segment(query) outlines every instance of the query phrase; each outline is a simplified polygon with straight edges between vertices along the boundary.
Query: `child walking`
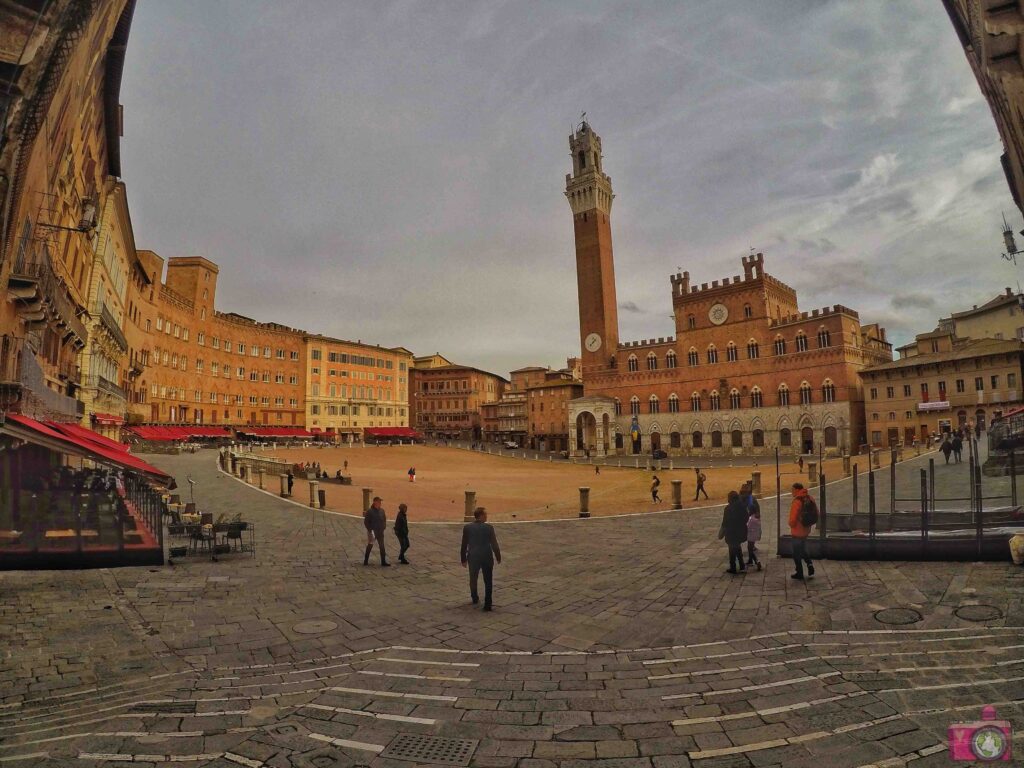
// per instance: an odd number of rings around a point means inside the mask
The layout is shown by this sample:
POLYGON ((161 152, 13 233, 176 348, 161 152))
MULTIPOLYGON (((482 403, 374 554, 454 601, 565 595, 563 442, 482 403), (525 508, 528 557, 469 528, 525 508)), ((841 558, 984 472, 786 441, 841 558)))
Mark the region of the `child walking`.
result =
POLYGON ((761 540, 762 532, 762 528, 759 505, 756 505, 749 509, 749 516, 747 522, 747 546, 748 556, 747 565, 756 565, 758 571, 762 570, 762 566, 757 556, 757 548, 756 543, 761 540))

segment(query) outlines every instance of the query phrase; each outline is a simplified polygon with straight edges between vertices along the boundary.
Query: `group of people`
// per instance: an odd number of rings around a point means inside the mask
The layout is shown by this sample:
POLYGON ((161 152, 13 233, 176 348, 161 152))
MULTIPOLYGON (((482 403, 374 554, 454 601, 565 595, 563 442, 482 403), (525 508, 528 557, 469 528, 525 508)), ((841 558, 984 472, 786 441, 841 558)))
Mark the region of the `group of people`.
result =
POLYGON ((945 459, 945 463, 949 464, 951 454, 954 459, 954 463, 962 463, 963 437, 960 429, 955 432, 945 434, 940 449, 945 459))
MULTIPOLYGON (((718 535, 719 539, 724 539, 728 547, 729 567, 726 572, 732 574, 745 573, 750 565, 762 570, 757 544, 762 538, 761 512, 759 504, 752 491, 752 484, 748 481, 738 491, 730 491, 718 535), (742 546, 746 541, 747 553, 745 563, 742 546)), ((806 547, 807 539, 818 521, 818 506, 802 483, 793 483, 791 491, 792 497, 788 517, 793 549, 792 554, 795 570, 791 577, 796 580, 805 580, 805 565, 807 578, 814 576, 815 569, 806 547)))
MULTIPOLYGON (((469 571, 471 603, 479 604, 478 584, 481 573, 484 581, 484 611, 492 611, 493 575, 493 565, 501 563, 501 553, 493 526, 487 523, 486 509, 478 506, 474 511, 474 522, 464 525, 460 547, 460 563, 469 571)), ((387 517, 381 497, 377 496, 363 515, 367 538, 363 565, 368 566, 375 543, 379 549, 381 567, 390 567, 387 557, 384 535, 387 527, 387 517)), ((405 556, 410 547, 408 515, 408 506, 403 503, 399 505, 393 529, 400 546, 398 562, 402 564, 411 564, 405 556)))

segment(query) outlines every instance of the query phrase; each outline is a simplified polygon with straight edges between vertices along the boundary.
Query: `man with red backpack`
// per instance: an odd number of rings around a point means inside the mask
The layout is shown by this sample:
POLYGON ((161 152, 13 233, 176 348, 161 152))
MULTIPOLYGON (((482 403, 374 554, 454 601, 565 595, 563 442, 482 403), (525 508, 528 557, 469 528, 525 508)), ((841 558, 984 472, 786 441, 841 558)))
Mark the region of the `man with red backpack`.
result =
POLYGON ((793 500, 789 512, 788 522, 791 530, 793 549, 792 554, 796 569, 791 578, 798 580, 804 580, 803 564, 807 564, 807 577, 813 577, 815 572, 813 564, 807 553, 806 542, 811 530, 818 521, 818 506, 801 483, 794 483, 792 487, 793 500))

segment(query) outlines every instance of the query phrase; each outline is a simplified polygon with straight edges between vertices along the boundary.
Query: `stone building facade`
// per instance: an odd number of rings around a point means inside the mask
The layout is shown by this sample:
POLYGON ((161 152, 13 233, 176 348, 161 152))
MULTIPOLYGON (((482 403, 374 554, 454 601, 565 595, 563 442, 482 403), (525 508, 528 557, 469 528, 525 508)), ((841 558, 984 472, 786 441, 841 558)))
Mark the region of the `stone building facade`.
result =
MULTIPOLYGON (((942 332, 951 334, 959 338, 988 338, 1012 340, 1024 340, 1024 294, 1014 292, 1011 288, 1007 287, 1005 291, 980 305, 975 305, 970 309, 952 313, 949 317, 940 319, 939 328, 942 332)), ((916 352, 918 345, 916 341, 907 348, 916 352)))
POLYGON ((862 368, 891 360, 891 347, 878 325, 861 325, 857 311, 838 305, 808 312, 799 310, 795 290, 766 272, 762 253, 741 258, 742 274, 698 285, 691 283, 688 271, 670 277, 676 334, 639 341, 619 342, 610 226, 611 180, 601 169, 600 140, 585 121, 570 139, 574 172, 567 176, 566 194, 573 212, 580 309, 580 333, 584 395, 569 404, 569 443, 575 454, 643 454, 659 449, 675 455, 768 455, 777 447, 786 453, 855 450, 866 441, 862 388, 858 374, 862 368))
POLYGON ((49 3, 10 0, 0 15, 0 100, 5 121, 0 139, 0 284, 4 289, 0 305, 0 410, 15 407, 42 418, 89 420, 85 404, 115 407, 124 347, 104 330, 121 321, 116 290, 101 307, 93 298, 91 281, 93 264, 110 256, 101 223, 114 234, 123 224, 115 220, 124 210, 111 206, 110 195, 119 195, 121 114, 118 98, 124 56, 135 0, 59 0, 49 3), (82 368, 82 355, 88 346, 88 367, 82 368), (79 394, 83 385, 89 390, 83 401, 79 394), (109 386, 96 387, 100 375, 109 386))
POLYGON ((560 452, 569 451, 569 402, 584 395, 584 388, 581 380, 574 377, 570 369, 559 371, 548 371, 543 381, 537 381, 527 387, 527 407, 529 447, 539 451, 560 452))
POLYGON ((1024 359, 1024 343, 1015 339, 962 339, 940 331, 917 336, 917 352, 891 362, 866 368, 861 373, 864 382, 866 414, 871 445, 880 447, 926 441, 933 435, 964 427, 980 426, 983 430, 1005 412, 1022 404, 1022 363, 1024 359))
POLYGON ((509 382, 501 376, 468 366, 425 363, 421 368, 417 357, 417 363, 410 372, 409 405, 410 411, 415 414, 415 423, 410 425, 430 438, 481 440, 483 436, 482 407, 487 403, 494 403, 500 400, 509 382))
POLYGON ((411 352, 403 348, 388 348, 308 334, 304 339, 304 357, 306 361, 305 422, 308 429, 336 436, 339 441, 361 442, 364 427, 408 427, 409 372, 413 358, 411 352))
POLYGON ((1012 196, 1019 209, 1024 213, 1024 56, 1021 51, 1024 40, 1024 12, 1017 2, 993 2, 989 0, 942 0, 969 64, 989 105, 1005 150, 1001 158, 1003 169, 1012 196))

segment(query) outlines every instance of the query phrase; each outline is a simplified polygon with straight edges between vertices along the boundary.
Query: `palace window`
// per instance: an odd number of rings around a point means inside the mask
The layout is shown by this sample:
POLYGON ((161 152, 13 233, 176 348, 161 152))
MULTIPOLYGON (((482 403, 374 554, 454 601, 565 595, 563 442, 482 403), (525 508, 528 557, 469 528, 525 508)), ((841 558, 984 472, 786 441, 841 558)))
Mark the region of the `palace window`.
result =
POLYGON ((790 447, 792 444, 792 435, 791 431, 787 428, 782 428, 779 433, 779 438, 780 446, 785 447, 790 447))
MULTIPOLYGON (((965 393, 965 384, 964 379, 956 379, 956 393, 965 393)), ((905 385, 904 389, 906 390, 905 393, 908 397, 910 394, 910 385, 905 385)))
POLYGON ((713 390, 709 396, 710 410, 715 411, 720 410, 720 396, 717 390, 713 390))
POLYGON ((738 350, 734 342, 730 341, 727 346, 727 362, 736 362, 738 359, 738 350))
POLYGON ((871 399, 877 399, 878 395, 878 389, 875 387, 871 387, 869 393, 871 399))
POLYGON ((808 344, 806 335, 801 331, 796 337, 796 352, 805 352, 808 348, 808 344))
POLYGON ((658 366, 657 359, 656 355, 652 352, 650 352, 647 357, 647 366, 648 370, 657 370, 658 366))
POLYGON ((651 395, 649 399, 649 413, 654 414, 658 414, 660 411, 660 405, 659 400, 656 395, 651 395))
POLYGON ((713 345, 709 345, 707 352, 707 360, 709 364, 713 364, 718 362, 718 356, 716 347, 712 344, 713 345))
POLYGON ((718 430, 714 430, 711 434, 712 441, 712 448, 721 448, 723 445, 722 436, 722 432, 718 430))
POLYGON ((691 347, 688 353, 688 365, 692 367, 699 365, 699 360, 698 353, 696 349, 691 347))
POLYGON ((836 399, 836 390, 834 385, 830 379, 826 379, 822 387, 823 402, 828 403, 834 403, 836 399))
POLYGON ((742 431, 738 430, 732 430, 731 435, 731 443, 732 447, 736 448, 740 448, 743 446, 742 431))
POLYGON ((811 404, 812 400, 811 393, 811 388, 807 382, 802 382, 800 389, 800 403, 803 405, 811 404))
POLYGON ((895 391, 894 387, 890 386, 889 386, 887 387, 886 388, 886 394, 887 398, 894 398, 894 391, 895 391))
MULTIPOLYGON (((975 377, 975 387, 976 391, 983 391, 984 388, 983 377, 975 377)), ((927 387, 927 384, 922 384, 923 391, 926 391, 927 387)))
POLYGON ((776 355, 782 355, 786 354, 786 349, 785 338, 777 337, 774 342, 774 351, 776 355))
POLYGON ((630 401, 631 415, 636 416, 640 414, 640 402, 638 396, 633 396, 630 401))
POLYGON ((618 416, 622 415, 622 404, 620 398, 615 398, 614 409, 615 415, 618 416))
POLYGON ((830 332, 825 329, 820 329, 817 334, 817 342, 819 348, 825 348, 830 346, 830 332))
POLYGON ((692 330, 696 328, 696 317, 691 313, 688 317, 688 328, 692 330))
POLYGON ((730 409, 738 409, 741 407, 740 400, 740 394, 738 390, 734 388, 730 392, 729 397, 730 405, 730 409))
POLYGON ((761 389, 755 386, 752 390, 750 396, 752 408, 759 408, 763 406, 763 397, 761 389))
POLYGON ((755 429, 752 433, 752 443, 754 447, 763 447, 765 443, 764 442, 764 431, 760 429, 755 429))
POLYGON ((627 366, 629 372, 635 372, 639 370, 638 358, 634 355, 630 355, 628 359, 627 366))
POLYGON ((744 318, 748 319, 752 317, 752 308, 749 303, 745 304, 743 308, 744 318))
POLYGON ((694 431, 691 436, 693 448, 703 448, 703 436, 702 432, 698 431, 694 431))
POLYGON ((783 384, 779 386, 778 394, 779 406, 789 406, 790 404, 789 390, 787 384, 783 384))
POLYGON ((747 347, 748 355, 748 359, 755 359, 759 358, 759 345, 755 340, 751 339, 748 343, 747 347))
POLYGON ((674 350, 670 350, 666 355, 666 368, 673 369, 677 367, 677 361, 676 354, 674 350))
POLYGON ((694 412, 700 412, 701 408, 701 399, 699 393, 694 392, 691 396, 691 410, 694 412))
POLYGON ((678 396, 674 393, 669 395, 668 404, 668 408, 670 413, 679 413, 679 400, 678 396))

